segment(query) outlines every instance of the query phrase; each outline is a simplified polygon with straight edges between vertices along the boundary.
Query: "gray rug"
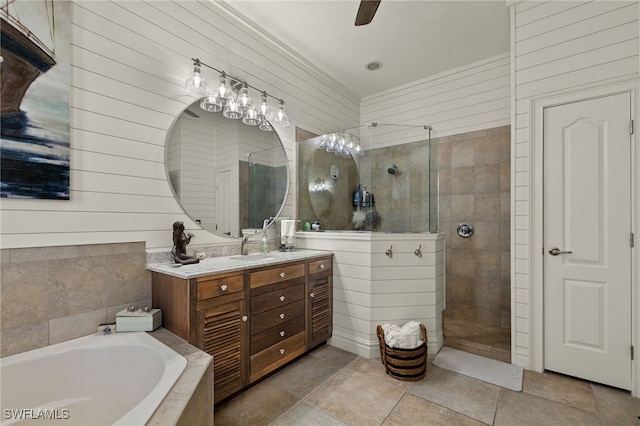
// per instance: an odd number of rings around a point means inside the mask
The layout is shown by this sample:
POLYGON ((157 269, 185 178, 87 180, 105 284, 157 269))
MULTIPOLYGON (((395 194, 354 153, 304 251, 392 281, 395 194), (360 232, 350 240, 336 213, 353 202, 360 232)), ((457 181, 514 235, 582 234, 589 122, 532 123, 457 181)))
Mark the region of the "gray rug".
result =
POLYGON ((450 348, 443 347, 434 360, 433 364, 439 367, 506 388, 516 391, 522 391, 523 370, 521 367, 450 348))

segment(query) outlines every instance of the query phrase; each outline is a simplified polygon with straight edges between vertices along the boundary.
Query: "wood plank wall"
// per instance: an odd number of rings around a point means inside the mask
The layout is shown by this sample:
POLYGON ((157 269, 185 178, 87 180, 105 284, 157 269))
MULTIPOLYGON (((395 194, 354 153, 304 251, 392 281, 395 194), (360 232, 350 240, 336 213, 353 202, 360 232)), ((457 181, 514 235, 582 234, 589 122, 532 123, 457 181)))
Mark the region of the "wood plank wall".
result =
MULTIPOLYGON (((510 125, 510 62, 509 51, 503 54, 482 60, 384 92, 363 98, 361 105, 361 123, 365 125, 372 122, 383 123, 431 125, 440 136, 454 135, 484 129, 510 125)), ((422 128, 404 128, 383 126, 376 129, 372 147, 377 148, 424 139, 425 133, 422 128)))
MULTIPOLYGON (((194 99, 185 93, 184 81, 192 68, 191 58, 198 57, 204 62, 237 76, 285 100, 292 124, 279 132, 285 145, 292 177, 295 172, 294 126, 298 126, 320 133, 333 129, 355 127, 359 121, 359 98, 308 62, 240 19, 223 3, 206 1, 94 1, 80 0, 70 2, 71 30, 71 201, 2 199, 1 248, 32 247, 134 241, 145 241, 148 250, 163 250, 171 247, 171 223, 181 219, 196 236, 191 244, 224 244, 225 240, 197 230, 175 200, 168 183, 165 168, 165 139, 177 116, 194 99)), ((295 196, 291 189, 285 214, 294 216, 295 196)), ((204 68, 210 79, 216 74, 204 68)))
POLYGON ((530 257, 531 231, 534 218, 531 214, 530 196, 534 183, 530 170, 531 100, 562 92, 575 91, 585 88, 638 78, 639 64, 638 36, 639 32, 639 10, 637 1, 627 2, 610 1, 596 2, 538 2, 526 1, 514 4, 512 19, 512 53, 514 72, 515 104, 512 149, 514 158, 513 165, 512 229, 514 245, 512 249, 512 280, 515 286, 511 296, 515 299, 515 362, 526 368, 532 368, 532 321, 531 290, 533 265, 530 257))

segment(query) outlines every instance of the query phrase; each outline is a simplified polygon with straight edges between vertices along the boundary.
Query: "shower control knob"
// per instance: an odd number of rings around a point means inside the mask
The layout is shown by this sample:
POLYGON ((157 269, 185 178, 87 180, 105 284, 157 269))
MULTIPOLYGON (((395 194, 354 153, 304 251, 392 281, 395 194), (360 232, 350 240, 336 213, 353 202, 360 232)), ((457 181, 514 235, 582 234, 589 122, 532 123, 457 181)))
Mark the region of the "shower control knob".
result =
POLYGON ((474 231, 474 229, 472 225, 468 223, 463 223, 458 225, 457 229, 457 233, 460 237, 465 238, 469 238, 473 235, 474 231))

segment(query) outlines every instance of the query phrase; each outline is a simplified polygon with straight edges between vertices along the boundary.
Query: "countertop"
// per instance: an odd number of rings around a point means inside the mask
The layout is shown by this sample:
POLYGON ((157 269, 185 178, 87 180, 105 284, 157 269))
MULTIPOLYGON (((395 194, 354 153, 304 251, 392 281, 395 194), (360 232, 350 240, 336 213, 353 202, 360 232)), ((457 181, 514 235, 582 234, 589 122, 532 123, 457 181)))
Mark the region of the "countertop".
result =
POLYGON ((183 279, 188 279, 225 272, 249 269, 294 261, 331 255, 332 251, 304 249, 295 249, 294 251, 288 252, 272 251, 266 254, 259 253, 241 256, 239 255, 207 258, 196 264, 184 265, 177 263, 168 263, 148 264, 147 269, 151 271, 161 273, 183 279))

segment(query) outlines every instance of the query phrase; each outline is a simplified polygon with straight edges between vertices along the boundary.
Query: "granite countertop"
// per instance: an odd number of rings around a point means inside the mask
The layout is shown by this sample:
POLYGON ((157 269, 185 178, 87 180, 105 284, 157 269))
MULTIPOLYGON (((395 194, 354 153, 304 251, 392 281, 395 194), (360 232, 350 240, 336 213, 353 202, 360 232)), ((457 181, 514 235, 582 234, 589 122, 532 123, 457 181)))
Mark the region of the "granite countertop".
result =
POLYGON ((272 251, 266 254, 259 253, 241 256, 239 255, 207 258, 196 264, 186 265, 175 263, 166 263, 148 264, 147 269, 154 272, 162 273, 179 278, 186 279, 195 278, 218 273, 249 269, 253 268, 278 264, 292 261, 331 255, 331 251, 305 249, 298 249, 288 252, 272 251))

